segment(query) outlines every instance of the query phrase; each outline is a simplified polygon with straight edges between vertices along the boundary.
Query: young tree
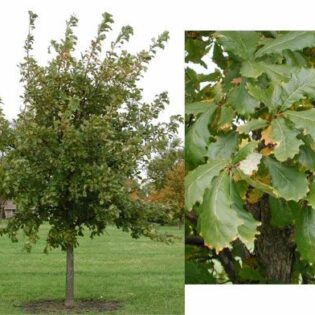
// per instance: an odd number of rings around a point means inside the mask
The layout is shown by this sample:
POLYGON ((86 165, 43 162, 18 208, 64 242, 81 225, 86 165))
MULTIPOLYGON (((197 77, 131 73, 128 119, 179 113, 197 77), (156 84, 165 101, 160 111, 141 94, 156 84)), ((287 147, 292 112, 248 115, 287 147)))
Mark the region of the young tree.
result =
POLYGON ((207 32, 191 31, 186 33, 186 141, 185 145, 187 169, 185 183, 187 218, 187 249, 188 267, 186 271, 193 280, 198 273, 201 282, 221 283, 226 281, 234 283, 314 283, 315 277, 315 205, 314 201, 315 187, 314 181, 315 161, 315 72, 314 68, 315 52, 315 32, 207 32), (206 70, 210 55, 216 69, 212 72, 206 70), (193 62, 205 68, 202 74, 195 72, 193 62))
POLYGON ((30 12, 30 30, 25 43, 26 56, 20 68, 25 91, 23 97, 25 107, 18 116, 14 130, 12 149, 7 151, 1 162, 2 169, 4 173, 3 186, 7 196, 14 199, 17 206, 17 214, 3 231, 15 242, 18 229, 22 229, 28 238, 27 247, 36 241, 39 228, 44 221, 50 224, 46 249, 61 247, 67 253, 65 305, 71 307, 74 303, 73 281, 74 277, 73 260, 74 247, 78 245, 79 237, 88 232, 92 238, 102 233, 108 224, 113 224, 125 231, 130 231, 132 236, 136 238, 142 235, 161 238, 147 220, 146 204, 140 200, 129 198, 127 182, 140 175, 139 167, 149 161, 152 153, 158 150, 167 137, 177 129, 177 119, 172 120, 168 123, 155 123, 168 101, 167 93, 163 93, 157 96, 151 104, 142 102, 142 92, 137 83, 142 76, 150 60, 155 56, 158 49, 163 47, 169 36, 166 32, 153 41, 148 50, 132 54, 122 48, 134 32, 130 26, 123 27, 116 40, 108 44, 108 48, 104 53, 102 47, 113 22, 112 16, 106 12, 88 51, 77 58, 75 54, 77 39, 73 31, 79 21, 73 15, 67 23, 64 38, 60 41, 52 41, 50 47, 52 58, 46 65, 40 65, 32 55, 34 23, 37 15, 30 12))

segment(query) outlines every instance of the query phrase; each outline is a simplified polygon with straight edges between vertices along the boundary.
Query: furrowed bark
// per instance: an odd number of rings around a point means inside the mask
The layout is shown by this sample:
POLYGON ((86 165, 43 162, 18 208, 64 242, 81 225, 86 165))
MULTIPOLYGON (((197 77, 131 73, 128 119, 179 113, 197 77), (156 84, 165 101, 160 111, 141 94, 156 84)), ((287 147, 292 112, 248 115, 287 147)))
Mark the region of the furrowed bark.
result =
POLYGON ((67 246, 66 255, 67 255, 66 260, 66 279, 65 298, 65 306, 70 308, 74 306, 74 254, 73 245, 69 245, 67 246))
POLYGON ((289 226, 281 229, 273 227, 270 222, 271 216, 271 211, 269 205, 267 196, 264 196, 257 204, 247 206, 256 219, 260 220, 262 224, 260 227, 260 234, 255 243, 255 253, 258 263, 264 268, 266 280, 267 283, 290 284, 292 280, 292 272, 294 261, 295 246, 292 241, 293 228, 289 226))

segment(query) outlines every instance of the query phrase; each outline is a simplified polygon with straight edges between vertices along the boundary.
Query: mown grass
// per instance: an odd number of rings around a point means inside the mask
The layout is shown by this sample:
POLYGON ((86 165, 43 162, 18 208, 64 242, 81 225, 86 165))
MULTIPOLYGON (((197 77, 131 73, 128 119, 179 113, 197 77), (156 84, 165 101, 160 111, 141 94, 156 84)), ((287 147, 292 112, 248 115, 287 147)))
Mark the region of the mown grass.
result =
MULTIPOLYGON (((109 227, 104 235, 93 240, 88 237, 83 237, 80 241, 80 245, 75 251, 75 296, 79 299, 94 299, 115 300, 121 302, 123 308, 110 313, 102 313, 116 315, 129 314, 148 315, 152 314, 169 315, 184 314, 184 249, 182 240, 176 240, 174 244, 168 245, 143 238, 136 240, 132 239, 128 234, 118 230, 113 227, 109 227)), ((0 237, 0 314, 10 315, 23 314, 22 305, 30 301, 40 300, 63 299, 64 295, 65 271, 65 253, 60 250, 54 250, 47 255, 43 253, 45 238, 49 227, 45 224, 40 231, 40 239, 30 254, 23 251, 22 242, 13 243, 6 237, 0 237)), ((163 227, 163 231, 179 236, 183 236, 183 231, 177 227, 163 227)))

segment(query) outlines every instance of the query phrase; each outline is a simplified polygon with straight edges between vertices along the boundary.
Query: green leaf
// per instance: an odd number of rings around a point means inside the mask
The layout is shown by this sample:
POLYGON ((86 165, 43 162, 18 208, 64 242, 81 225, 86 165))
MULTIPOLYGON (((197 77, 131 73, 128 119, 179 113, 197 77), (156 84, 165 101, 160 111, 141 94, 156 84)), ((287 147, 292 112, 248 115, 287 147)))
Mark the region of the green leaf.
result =
POLYGON ((313 179, 313 181, 310 185, 310 189, 309 193, 307 197, 308 204, 314 209, 315 209, 315 182, 313 179))
POLYGON ((248 155, 252 153, 256 149, 258 142, 256 141, 252 141, 246 145, 237 152, 232 160, 232 163, 235 164, 247 158, 248 155))
POLYGON ((315 154, 314 150, 308 145, 306 144, 300 147, 300 153, 298 157, 298 159, 299 163, 309 170, 315 171, 315 154))
POLYGON ((276 145, 274 152, 274 154, 277 160, 282 162, 288 160, 286 159, 293 158, 299 151, 299 147, 304 143, 300 140, 296 138, 299 132, 288 127, 284 118, 279 117, 272 120, 271 127, 272 127, 271 132, 271 137, 273 141, 276 145))
POLYGON ((286 65, 268 64, 263 62, 245 61, 242 65, 240 72, 243 76, 251 78, 257 79, 261 74, 266 73, 270 80, 274 82, 278 82, 279 83, 283 81, 287 81, 291 76, 292 72, 297 70, 294 68, 286 65))
POLYGON ((297 50, 301 50, 306 47, 311 47, 315 46, 315 32, 309 31, 297 31, 295 32, 289 32, 283 35, 278 35, 275 39, 271 39, 261 48, 255 54, 256 58, 260 57, 267 54, 272 54, 281 53, 282 51, 287 49, 292 51, 297 50))
POLYGON ((221 170, 227 165, 227 161, 208 161, 208 163, 203 165, 199 166, 187 174, 185 178, 185 205, 187 210, 191 210, 193 206, 196 202, 202 203, 204 192, 206 188, 211 188, 211 184, 213 179, 218 176, 221 170))
POLYGON ((308 109, 310 110, 298 111, 285 111, 283 115, 293 122, 298 129, 302 129, 305 134, 309 134, 315 141, 315 109, 308 109))
POLYGON ((214 82, 218 81, 221 77, 222 76, 220 71, 217 68, 214 72, 207 74, 198 74, 197 77, 197 81, 198 83, 205 82, 214 82))
POLYGON ((264 68, 262 64, 262 63, 257 62, 250 60, 246 60, 248 61, 243 62, 240 71, 241 75, 247 77, 256 79, 257 78, 264 72, 264 68))
POLYGON ((259 106, 259 102, 248 93, 245 87, 245 85, 243 82, 238 86, 233 88, 228 95, 228 103, 230 103, 240 115, 242 115, 253 114, 258 106, 259 106))
POLYGON ((198 220, 198 229, 200 234, 204 239, 205 244, 210 248, 214 248, 218 252, 224 248, 230 246, 230 242, 238 236, 238 228, 243 222, 239 218, 236 207, 232 199, 233 197, 231 193, 231 180, 229 176, 226 172, 222 172, 213 182, 211 190, 206 190, 203 203, 200 208, 200 212, 198 220))
POLYGON ((234 152, 235 152, 238 138, 237 134, 233 131, 230 132, 222 135, 218 135, 216 142, 210 143, 208 147, 207 155, 208 159, 213 160, 219 160, 221 159, 226 160, 230 158, 234 152))
POLYGON ((200 64, 206 68, 208 67, 202 59, 203 56, 209 52, 210 47, 208 42, 198 38, 186 38, 185 45, 185 49, 187 53, 185 57, 185 62, 191 62, 195 63, 200 64))
POLYGON ((307 69, 303 68, 298 71, 294 72, 290 80, 284 84, 282 86, 280 98, 281 102, 280 104, 281 109, 286 109, 292 106, 293 103, 300 100, 305 96, 307 96, 313 100, 315 97, 315 69, 307 69))
POLYGON ((243 202, 240 197, 235 188, 235 184, 232 182, 230 183, 231 187, 231 191, 233 203, 238 216, 243 222, 238 228, 238 236, 241 241, 246 245, 252 244, 254 242, 255 238, 258 233, 257 228, 260 224, 261 223, 257 221, 253 218, 252 214, 247 211, 244 210, 243 202))
POLYGON ((226 31, 218 33, 219 42, 222 44, 226 51, 229 51, 245 60, 253 58, 253 56, 257 46, 259 38, 259 34, 255 32, 251 31, 226 31))
POLYGON ((308 61, 307 60, 306 56, 302 53, 298 51, 295 51, 285 50, 283 53, 284 58, 285 56, 286 64, 290 66, 302 67, 307 66, 308 61))
POLYGON ((185 114, 188 115, 190 114, 197 115, 201 113, 203 113, 207 111, 212 107, 216 107, 215 106, 212 102, 210 102, 204 101, 206 102, 201 102, 189 103, 185 105, 185 114))
POLYGON ((299 171, 293 166, 289 167, 282 164, 271 158, 267 158, 264 162, 270 173, 273 187, 278 191, 280 196, 286 200, 291 200, 298 201, 304 198, 308 191, 308 182, 305 174, 299 171))
POLYGON ((279 193, 275 188, 260 181, 256 178, 251 178, 251 177, 244 174, 241 170, 237 169, 235 169, 234 172, 234 174, 239 176, 241 179, 245 180, 248 184, 257 189, 272 196, 276 198, 279 197, 279 193))
POLYGON ((216 43, 215 42, 213 52, 213 56, 212 58, 215 63, 222 69, 225 69, 227 64, 227 59, 228 58, 224 57, 223 52, 221 46, 216 43))
POLYGON ((274 198, 271 196, 269 196, 269 204, 271 212, 271 224, 276 227, 282 228, 291 224, 293 224, 294 220, 293 206, 290 207, 290 203, 294 203, 293 201, 287 202, 279 198, 274 198))
POLYGON ((207 266, 202 263, 199 263, 195 261, 191 260, 186 260, 185 263, 185 283, 188 284, 215 284, 216 280, 214 276, 213 275, 209 273, 207 266))
POLYGON ((187 162, 193 166, 196 166, 204 162, 204 158, 206 154, 207 150, 206 148, 208 144, 210 135, 208 128, 209 123, 213 117, 216 110, 215 106, 209 108, 209 110, 202 114, 188 130, 186 134, 185 141, 185 158, 186 162, 187 162))
POLYGON ((274 98, 274 90, 273 86, 271 86, 265 89, 260 88, 259 86, 250 84, 248 83, 247 85, 248 93, 255 99, 260 102, 261 102, 270 109, 271 112, 275 111, 274 98))
POLYGON ((265 120, 260 118, 256 119, 252 119, 245 123, 245 124, 238 126, 237 131, 241 134, 249 134, 249 132, 256 130, 261 129, 267 126, 268 124, 269 123, 265 120))
POLYGON ((295 239, 297 246, 298 250, 300 253, 302 258, 310 262, 315 263, 315 210, 310 207, 306 207, 302 209, 301 208, 298 214, 297 219, 295 226, 295 239))
POLYGON ((231 107, 225 106, 224 105, 221 109, 220 116, 218 123, 218 129, 229 129, 231 126, 233 119, 234 115, 234 111, 231 107))
POLYGON ((266 73, 270 80, 276 83, 280 83, 289 80, 293 72, 297 71, 297 68, 291 67, 287 65, 282 65, 272 64, 262 63, 265 74, 266 73))
POLYGON ((243 266, 240 270, 238 274, 238 275, 245 283, 256 282, 262 283, 266 283, 266 281, 262 274, 257 270, 246 266, 243 266))

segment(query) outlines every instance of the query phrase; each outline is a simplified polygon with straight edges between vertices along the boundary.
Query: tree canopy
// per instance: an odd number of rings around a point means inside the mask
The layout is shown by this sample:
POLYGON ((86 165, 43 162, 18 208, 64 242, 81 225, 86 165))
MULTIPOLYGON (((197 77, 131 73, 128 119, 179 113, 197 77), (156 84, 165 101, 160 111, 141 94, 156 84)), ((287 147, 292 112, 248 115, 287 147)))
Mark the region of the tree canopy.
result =
POLYGON ((21 72, 21 81, 24 86, 23 102, 24 107, 14 123, 11 140, 1 159, 2 187, 5 197, 13 199, 17 207, 17 213, 1 233, 7 233, 15 242, 18 229, 22 229, 27 237, 26 247, 30 249, 32 243, 36 242, 38 229, 44 221, 50 224, 46 249, 60 247, 64 250, 78 246, 78 237, 88 232, 91 237, 101 234, 108 224, 113 224, 125 231, 130 231, 133 238, 142 235, 154 238, 161 238, 147 218, 147 203, 129 197, 128 182, 140 176, 141 169, 151 158, 152 154, 160 150, 162 144, 176 132, 178 120, 174 118, 168 123, 156 122, 168 102, 167 92, 157 95, 151 103, 142 102, 142 91, 138 83, 157 51, 163 48, 169 37, 167 31, 154 39, 148 49, 134 54, 127 51, 124 47, 134 33, 132 27, 124 25, 114 41, 110 42, 106 39, 114 20, 110 14, 104 13, 95 37, 86 51, 77 58, 76 49, 77 39, 74 30, 79 20, 74 15, 67 21, 64 38, 59 41, 52 40, 49 50, 52 58, 44 65, 38 63, 33 54, 33 32, 37 15, 29 12, 30 22, 29 32, 25 44, 25 57, 20 66, 21 72), (104 40, 107 46, 104 51, 104 40))

